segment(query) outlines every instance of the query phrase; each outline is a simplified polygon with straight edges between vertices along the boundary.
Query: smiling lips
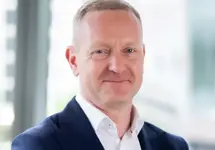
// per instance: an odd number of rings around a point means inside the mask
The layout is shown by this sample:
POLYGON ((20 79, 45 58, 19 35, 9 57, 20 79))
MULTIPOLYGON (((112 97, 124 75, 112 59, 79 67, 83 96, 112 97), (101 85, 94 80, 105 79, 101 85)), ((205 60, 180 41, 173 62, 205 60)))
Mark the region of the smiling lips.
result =
POLYGON ((129 82, 131 81, 128 80, 105 80, 103 82, 118 83, 129 82))

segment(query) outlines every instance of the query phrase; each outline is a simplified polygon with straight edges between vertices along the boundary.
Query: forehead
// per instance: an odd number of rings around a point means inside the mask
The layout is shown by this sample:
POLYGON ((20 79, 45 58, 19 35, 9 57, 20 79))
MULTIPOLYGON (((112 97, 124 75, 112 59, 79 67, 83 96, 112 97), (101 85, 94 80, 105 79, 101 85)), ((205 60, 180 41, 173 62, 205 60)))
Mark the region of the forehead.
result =
POLYGON ((96 11, 88 12, 83 19, 83 20, 88 22, 91 23, 96 23, 94 22, 99 23, 97 22, 102 23, 113 23, 117 21, 118 22, 129 22, 129 21, 134 23, 135 22, 140 22, 138 18, 135 16, 133 12, 125 10, 99 10, 101 11, 96 11))
POLYGON ((135 36, 137 37, 142 36, 142 29, 140 20, 135 16, 132 12, 124 10, 106 10, 104 11, 96 11, 87 13, 85 17, 83 19, 80 24, 80 33, 85 34, 81 37, 86 36, 90 36, 91 38, 95 38, 98 36, 99 38, 104 37, 117 37, 135 36))

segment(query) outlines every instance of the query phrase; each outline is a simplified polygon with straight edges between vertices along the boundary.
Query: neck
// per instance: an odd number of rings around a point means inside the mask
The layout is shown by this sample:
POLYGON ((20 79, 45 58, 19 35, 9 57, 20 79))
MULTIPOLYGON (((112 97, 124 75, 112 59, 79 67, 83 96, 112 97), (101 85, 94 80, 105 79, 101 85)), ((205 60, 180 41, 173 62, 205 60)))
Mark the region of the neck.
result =
POLYGON ((117 128, 118 134, 118 135, 120 138, 121 139, 126 132, 127 132, 131 125, 132 115, 132 104, 128 106, 120 109, 108 110, 102 110, 103 112, 104 113, 115 123, 117 128))
POLYGON ((98 106, 95 102, 91 101, 90 102, 90 98, 85 96, 85 99, 95 107, 101 111, 109 117, 116 125, 118 133, 118 135, 120 138, 120 140, 123 136, 128 130, 131 126, 131 122, 133 118, 132 114, 132 110, 133 106, 132 103, 129 103, 121 105, 115 105, 115 107, 113 107, 113 104, 109 105, 105 107, 101 107, 98 103, 98 106))

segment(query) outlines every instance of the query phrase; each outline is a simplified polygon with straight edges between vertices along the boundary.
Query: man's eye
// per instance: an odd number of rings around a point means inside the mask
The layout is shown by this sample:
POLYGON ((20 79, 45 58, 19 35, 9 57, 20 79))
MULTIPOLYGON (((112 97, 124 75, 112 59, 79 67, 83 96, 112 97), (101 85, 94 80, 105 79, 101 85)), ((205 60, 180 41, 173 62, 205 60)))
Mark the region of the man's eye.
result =
POLYGON ((132 53, 136 51, 132 48, 127 48, 126 51, 128 53, 132 53))
POLYGON ((110 51, 103 49, 105 50, 99 49, 101 50, 96 50, 92 52, 91 51, 91 55, 98 54, 108 54, 109 52, 110 51))
POLYGON ((95 59, 104 59, 109 55, 109 51, 107 50, 98 50, 91 52, 91 57, 95 59))
POLYGON ((105 50, 98 50, 93 52, 95 55, 95 53, 98 54, 105 54, 106 53, 105 50))

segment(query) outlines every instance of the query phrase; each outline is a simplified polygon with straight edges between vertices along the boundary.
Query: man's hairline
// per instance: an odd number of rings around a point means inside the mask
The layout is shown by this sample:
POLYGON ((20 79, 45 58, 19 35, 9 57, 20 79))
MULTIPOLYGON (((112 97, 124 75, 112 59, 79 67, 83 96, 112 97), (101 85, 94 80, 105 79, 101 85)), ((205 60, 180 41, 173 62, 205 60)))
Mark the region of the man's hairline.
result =
POLYGON ((128 9, 113 9, 115 10, 109 9, 105 9, 103 10, 93 10, 89 11, 84 15, 80 18, 73 21, 73 36, 72 43, 73 47, 79 49, 76 47, 78 47, 76 43, 77 43, 76 40, 77 39, 76 36, 77 38, 76 32, 80 29, 81 25, 86 17, 89 13, 101 12, 108 11, 123 11, 131 13, 137 20, 140 26, 140 27, 142 31, 142 20, 136 16, 134 12, 132 10, 128 9))

